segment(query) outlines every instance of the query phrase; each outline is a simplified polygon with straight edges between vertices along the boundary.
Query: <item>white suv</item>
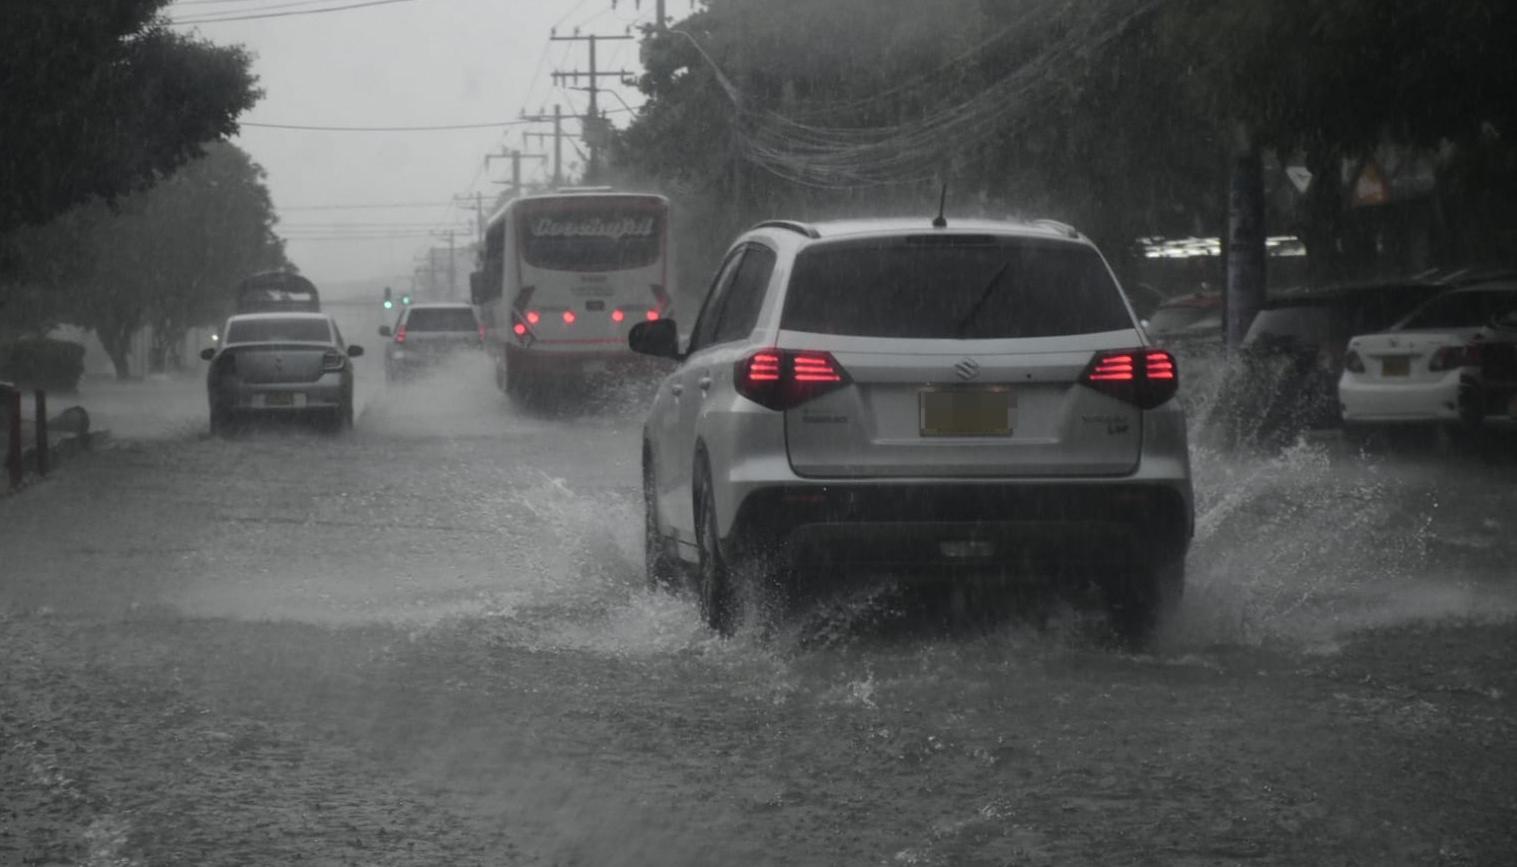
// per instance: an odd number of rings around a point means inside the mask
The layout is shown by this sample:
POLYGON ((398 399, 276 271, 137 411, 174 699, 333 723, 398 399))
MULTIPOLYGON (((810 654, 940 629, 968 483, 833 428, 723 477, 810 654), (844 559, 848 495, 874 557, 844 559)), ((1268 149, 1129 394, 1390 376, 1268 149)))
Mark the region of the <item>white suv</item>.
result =
POLYGON ((1100 589, 1120 630, 1144 634, 1184 588, 1184 560, 1193 529, 1193 502, 1184 414, 1175 399, 1178 371, 1172 355, 1149 344, 1103 258, 1089 239, 1058 223, 957 222, 948 226, 895 220, 827 223, 765 222, 740 237, 723 260, 684 350, 672 319, 639 324, 628 337, 633 350, 682 362, 660 385, 645 426, 643 456, 648 573, 656 585, 690 574, 706 621, 721 632, 733 627, 743 599, 783 601, 851 579, 890 575, 1015 584, 1052 579, 1100 589))

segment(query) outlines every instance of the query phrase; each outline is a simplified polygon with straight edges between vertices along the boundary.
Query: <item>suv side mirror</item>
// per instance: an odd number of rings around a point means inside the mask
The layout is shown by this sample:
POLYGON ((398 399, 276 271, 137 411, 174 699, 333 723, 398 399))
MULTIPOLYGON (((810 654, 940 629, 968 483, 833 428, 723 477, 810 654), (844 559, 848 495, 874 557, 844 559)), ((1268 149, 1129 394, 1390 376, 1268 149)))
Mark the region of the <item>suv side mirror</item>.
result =
POLYGON ((392 336, 392 330, 390 326, 386 325, 381 325, 378 329, 379 336, 388 338, 392 336))
POLYGON ((635 352, 651 356, 676 360, 680 359, 678 332, 676 322, 671 319, 660 319, 637 324, 630 331, 628 337, 629 347, 635 352))
POLYGON ((213 359, 216 353, 216 348, 206 348, 201 351, 200 356, 203 360, 209 361, 213 359))

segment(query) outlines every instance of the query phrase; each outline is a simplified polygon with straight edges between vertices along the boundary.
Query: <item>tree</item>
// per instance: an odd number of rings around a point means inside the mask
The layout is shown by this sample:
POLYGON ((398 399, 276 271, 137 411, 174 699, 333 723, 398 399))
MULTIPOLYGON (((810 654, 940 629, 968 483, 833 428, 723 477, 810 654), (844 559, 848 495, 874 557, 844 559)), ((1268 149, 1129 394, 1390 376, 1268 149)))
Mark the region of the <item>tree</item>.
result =
POLYGON ((28 285, 42 287, 56 300, 50 318, 90 328, 97 334, 121 378, 128 377, 131 340, 146 326, 152 326, 155 352, 160 357, 180 342, 189 326, 213 322, 226 312, 232 287, 247 273, 288 266, 281 241, 272 232, 275 220, 262 169, 234 145, 221 143, 210 146, 204 155, 149 190, 123 198, 114 210, 98 203, 75 209, 47 226, 17 233, 23 248, 21 273, 28 285))
POLYGON ((0 176, 0 236, 26 224, 40 224, 95 197, 109 201, 144 188, 199 154, 204 143, 236 133, 236 118, 259 98, 246 52, 168 31, 158 14, 169 0, 6 0, 5 25, 0 31, 0 176))

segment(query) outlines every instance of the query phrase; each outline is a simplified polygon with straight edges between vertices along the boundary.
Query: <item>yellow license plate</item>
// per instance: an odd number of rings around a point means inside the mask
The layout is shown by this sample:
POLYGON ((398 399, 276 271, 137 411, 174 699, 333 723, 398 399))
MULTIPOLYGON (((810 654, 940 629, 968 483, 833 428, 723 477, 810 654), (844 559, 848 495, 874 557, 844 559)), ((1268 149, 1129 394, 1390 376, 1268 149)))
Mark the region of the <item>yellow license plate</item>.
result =
POLYGON ((1382 376, 1404 377, 1409 375, 1410 367, 1410 356, 1392 356, 1382 358, 1382 376))
POLYGON ((265 406, 294 406, 296 403, 296 397, 294 393, 284 392, 271 392, 264 395, 265 406))
POLYGON ((1013 431, 1014 396, 1009 388, 990 389, 927 389, 920 392, 920 430, 923 437, 972 437, 1009 436, 1013 431))

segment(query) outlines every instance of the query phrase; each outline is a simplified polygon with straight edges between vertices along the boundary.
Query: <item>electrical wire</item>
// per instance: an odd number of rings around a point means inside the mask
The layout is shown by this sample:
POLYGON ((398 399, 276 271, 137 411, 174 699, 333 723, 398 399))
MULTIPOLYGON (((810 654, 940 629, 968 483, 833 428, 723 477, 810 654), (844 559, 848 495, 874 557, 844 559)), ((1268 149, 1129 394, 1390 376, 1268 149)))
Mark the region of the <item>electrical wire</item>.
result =
POLYGON ((249 122, 242 122, 240 126, 256 128, 329 132, 418 132, 449 131, 503 128, 529 124, 534 122, 524 119, 515 120, 462 124, 379 126, 338 126, 249 122))
POLYGON ((394 4, 416 2, 416 0, 364 0, 359 2, 319 9, 302 10, 253 14, 238 14, 215 17, 209 15, 195 18, 169 19, 170 25, 184 25, 229 22, 321 14, 394 4))

